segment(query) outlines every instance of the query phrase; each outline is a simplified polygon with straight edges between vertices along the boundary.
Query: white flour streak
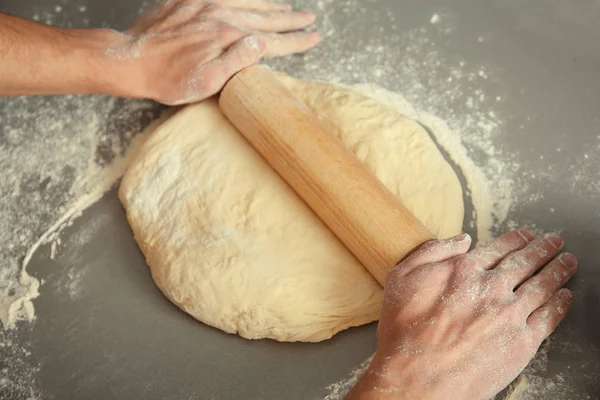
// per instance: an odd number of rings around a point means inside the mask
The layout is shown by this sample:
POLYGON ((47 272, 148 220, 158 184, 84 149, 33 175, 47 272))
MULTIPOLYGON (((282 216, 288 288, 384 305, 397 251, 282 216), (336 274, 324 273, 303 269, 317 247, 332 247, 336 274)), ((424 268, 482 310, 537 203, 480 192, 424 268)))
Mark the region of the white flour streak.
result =
MULTIPOLYGON (((16 328, 20 320, 33 320, 35 316, 32 300, 38 296, 39 281, 27 274, 25 269, 39 245, 56 240, 55 233, 79 215, 82 210, 98 199, 121 175, 127 163, 124 155, 134 134, 158 114, 152 102, 130 101, 102 96, 64 96, 59 97, 26 97, 0 100, 0 168, 3 172, 3 178, 0 182, 0 292, 0 320, 4 328, 16 328)), ((33 396, 33 372, 38 368, 30 364, 24 352, 15 351, 17 330, 0 329, 0 342, 8 344, 0 348, 0 366, 6 368, 4 393, 13 395, 27 393, 27 398, 33 396)), ((55 256, 59 249, 58 241, 53 250, 55 256)))
POLYGON ((346 394, 350 391, 366 371, 368 368, 373 356, 371 356, 357 367, 350 373, 346 379, 330 385, 327 387, 328 395, 322 400, 342 400, 346 394))
MULTIPOLYGON (((529 191, 526 182, 531 180, 511 154, 506 154, 495 140, 504 130, 503 114, 496 109, 507 97, 501 86, 495 83, 493 67, 482 65, 470 65, 458 56, 443 56, 440 51, 453 31, 451 16, 440 13, 425 17, 418 28, 403 26, 376 0, 320 0, 315 2, 295 1, 295 7, 314 9, 318 15, 318 28, 324 39, 321 46, 305 55, 268 61, 273 67, 299 78, 334 82, 352 85, 366 82, 401 94, 406 101, 399 108, 431 129, 440 145, 445 148, 461 167, 469 182, 480 228, 479 239, 485 239, 506 228, 505 219, 514 199, 529 191)), ((22 269, 40 244, 57 239, 56 232, 101 196, 120 174, 127 161, 122 157, 132 138, 156 114, 150 103, 115 99, 98 96, 64 96, 51 98, 0 99, 0 170, 4 172, 0 185, 0 303, 2 319, 7 325, 21 318, 30 319, 34 317, 31 301, 37 294, 37 281, 27 277, 22 269), (8 312, 12 303, 20 312, 8 312)), ((0 360, 11 360, 6 372, 0 370, 0 386, 11 395, 15 393, 36 397, 34 378, 36 367, 29 362, 27 350, 16 344, 14 338, 18 331, 0 330, 0 360)), ((68 27, 89 25, 85 7, 68 0, 61 0, 59 13, 53 5, 33 7, 31 15, 37 20, 68 27)), ((600 136, 598 143, 580 163, 573 164, 573 174, 582 178, 570 183, 577 194, 586 184, 583 177, 593 171, 592 159, 600 152, 600 136)), ((362 373, 360 368, 349 379, 331 387, 329 400, 340 399, 362 373)), ((54 255, 60 257, 60 245, 56 242, 54 255)), ((73 271, 73 281, 77 281, 77 271, 73 271)), ((154 2, 144 2, 145 8, 154 2)))

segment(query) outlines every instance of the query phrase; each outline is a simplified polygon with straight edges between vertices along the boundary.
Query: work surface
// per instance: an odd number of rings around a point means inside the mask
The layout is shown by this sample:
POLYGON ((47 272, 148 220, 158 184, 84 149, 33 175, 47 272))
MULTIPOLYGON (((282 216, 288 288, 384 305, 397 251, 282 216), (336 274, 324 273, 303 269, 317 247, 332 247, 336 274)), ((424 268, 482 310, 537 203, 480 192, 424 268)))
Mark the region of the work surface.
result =
MULTIPOLYGON (((410 101, 450 121, 468 113, 492 112, 499 121, 499 134, 490 139, 494 154, 470 154, 484 167, 486 156, 493 155, 509 171, 520 176, 506 223, 498 225, 499 231, 510 226, 532 226, 540 231, 561 230, 569 251, 579 256, 581 270, 568 286, 576 293, 572 311, 530 371, 529 399, 600 399, 600 275, 597 256, 600 246, 600 127, 600 50, 600 1, 457 1, 342 0, 338 1, 296 1, 297 6, 318 11, 326 43, 309 55, 275 62, 275 66, 292 75, 309 78, 342 80, 348 83, 372 82, 404 94, 410 101), (446 110, 436 98, 451 90, 446 110)), ((59 254, 50 260, 51 245, 39 248, 28 268, 31 274, 44 281, 35 304, 37 318, 33 324, 22 323, 11 337, 27 354, 5 353, 17 361, 0 360, 11 368, 15 385, 1 393, 0 398, 25 399, 32 393, 41 398, 70 399, 305 399, 340 398, 330 385, 343 380, 376 349, 375 325, 349 330, 322 344, 283 344, 270 341, 246 341, 200 324, 170 304, 153 284, 143 258, 133 240, 114 188, 62 233, 59 254)), ((60 25, 78 27, 105 26, 123 30, 149 2, 108 0, 0 0, 0 10, 60 25)), ((9 139, 8 125, 43 130, 49 127, 30 121, 43 110, 58 109, 56 119, 93 99, 20 99, 0 100, 0 146, 9 139), (18 115, 9 113, 19 107, 18 115)), ((110 121, 124 108, 121 102, 110 106, 103 126, 107 136, 123 137, 123 127, 110 121)), ((139 126, 148 121, 154 107, 133 114, 139 126)), ((54 219, 46 214, 37 228, 41 234, 54 219)), ((64 124, 63 130, 78 129, 72 122, 64 124)))

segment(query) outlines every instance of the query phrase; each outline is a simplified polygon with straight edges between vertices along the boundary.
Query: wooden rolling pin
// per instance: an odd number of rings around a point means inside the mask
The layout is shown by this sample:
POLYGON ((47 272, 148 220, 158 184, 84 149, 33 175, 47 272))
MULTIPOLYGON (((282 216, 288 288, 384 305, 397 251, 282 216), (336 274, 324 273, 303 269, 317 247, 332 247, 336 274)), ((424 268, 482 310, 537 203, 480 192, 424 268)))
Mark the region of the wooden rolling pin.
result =
POLYGON ((219 103, 221 110, 232 123, 370 272, 382 286, 386 276, 408 253, 425 242, 434 237, 353 154, 347 150, 341 140, 329 132, 306 105, 300 100, 266 67, 254 66, 240 72, 226 85, 221 95, 219 103))

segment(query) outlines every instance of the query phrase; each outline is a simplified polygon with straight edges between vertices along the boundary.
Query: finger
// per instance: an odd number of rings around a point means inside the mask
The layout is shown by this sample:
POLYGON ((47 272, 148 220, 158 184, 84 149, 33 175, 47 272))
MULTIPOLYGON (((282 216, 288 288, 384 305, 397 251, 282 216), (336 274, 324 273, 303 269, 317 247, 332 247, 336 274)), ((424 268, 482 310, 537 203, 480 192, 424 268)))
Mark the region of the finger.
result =
POLYGON ((467 234, 462 234, 449 239, 432 241, 426 243, 421 246, 409 256, 400 263, 395 269, 402 275, 406 275, 419 268, 425 265, 444 261, 449 259, 466 253, 471 245, 472 241, 471 237, 467 234))
POLYGON ((527 279, 531 277, 534 273, 559 254, 564 244, 563 240, 557 233, 545 234, 542 238, 535 240, 522 249, 509 255, 497 265, 494 271, 500 273, 510 287, 516 287, 527 279))
POLYGON ((536 238, 529 229, 520 229, 504 234, 499 238, 491 242, 478 246, 463 257, 470 259, 480 268, 488 270, 494 267, 509 254, 524 248, 530 242, 536 238))
POLYGON ((294 33, 280 34, 265 34, 259 36, 266 42, 266 50, 264 56, 270 58, 305 52, 319 44, 321 39, 319 33, 299 32, 294 33))
POLYGON ((197 25, 196 32, 199 29, 206 32, 216 32, 218 39, 214 42, 224 49, 227 49, 243 38, 249 36, 256 36, 251 32, 244 30, 225 22, 219 21, 207 21, 197 25))
POLYGON ((217 16, 244 29, 265 32, 287 32, 302 29, 312 24, 315 20, 316 16, 311 12, 270 11, 257 11, 241 10, 233 8, 222 8, 217 11, 220 15, 217 16))
POLYGON ((192 76, 189 81, 188 97, 168 105, 178 105, 200 101, 214 95, 220 91, 229 80, 234 75, 241 70, 254 64, 260 59, 265 49, 265 42, 256 36, 247 36, 234 44, 221 56, 206 64, 199 68, 192 76))
POLYGON ((541 271, 536 275, 524 283, 516 292, 517 297, 527 305, 525 310, 528 314, 540 307, 550 299, 554 293, 567 283, 568 280, 573 276, 577 269, 577 260, 572 254, 564 253, 550 263, 541 271))
POLYGON ((563 320, 571 306, 573 299, 572 293, 567 289, 561 289, 552 296, 550 300, 531 314, 527 320, 528 325, 540 343, 550 335, 555 330, 559 323, 563 320))
POLYGON ((137 18, 128 31, 131 32, 140 32, 146 30, 150 26, 162 19, 167 15, 169 11, 173 9, 176 5, 176 3, 172 1, 161 1, 156 5, 143 13, 140 17, 137 18))
POLYGON ((224 5, 231 7, 246 9, 262 10, 269 11, 269 10, 276 11, 288 11, 292 9, 291 5, 261 0, 218 0, 217 2, 224 5))

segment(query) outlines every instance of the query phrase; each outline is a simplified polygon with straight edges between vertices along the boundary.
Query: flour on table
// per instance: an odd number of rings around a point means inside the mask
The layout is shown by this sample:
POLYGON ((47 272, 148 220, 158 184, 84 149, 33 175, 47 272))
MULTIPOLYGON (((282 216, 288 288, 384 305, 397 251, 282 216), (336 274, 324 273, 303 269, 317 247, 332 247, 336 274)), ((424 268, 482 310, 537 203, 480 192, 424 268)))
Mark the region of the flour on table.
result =
MULTIPOLYGON (((137 242, 144 253, 155 282, 171 301, 202 322, 249 339, 269 338, 284 341, 322 341, 344 329, 372 322, 378 318, 383 298, 383 289, 297 195, 243 138, 220 112, 214 98, 183 110, 156 130, 143 147, 123 178, 120 195, 137 242)), ((463 225, 463 191, 458 179, 422 126, 400 114, 394 109, 356 91, 325 83, 309 83, 282 76, 283 81, 321 118, 333 124, 333 131, 436 237, 446 238, 459 234, 463 225)))
POLYGON ((40 283, 35 277, 30 277, 25 267, 41 244, 54 242, 51 251, 55 257, 60 255, 61 245, 58 231, 69 223, 114 184, 128 163, 124 155, 133 137, 157 114, 155 105, 145 101, 130 101, 104 96, 63 96, 54 98, 42 97, 26 97, 0 100, 0 170, 4 171, 0 184, 0 307, 0 370, 6 370, 1 377, 5 383, 0 392, 14 398, 36 398, 35 375, 39 365, 28 349, 28 343, 21 343, 19 331, 22 325, 35 319, 33 299, 37 297, 40 283))
POLYGON ((334 383, 330 385, 326 388, 328 393, 322 400, 340 400, 355 386, 358 381, 364 374, 367 370, 373 358, 373 355, 363 362, 350 373, 347 378, 338 382, 334 383))
MULTIPOLYGON (((495 84, 493 67, 472 64, 459 54, 449 55, 445 50, 456 38, 452 36, 455 19, 439 10, 440 20, 435 24, 430 24, 431 13, 415 26, 402 24, 383 8, 360 0, 320 0, 310 5, 318 14, 318 28, 324 39, 318 48, 304 55, 267 61, 275 68, 305 79, 328 81, 352 85, 366 81, 403 95, 411 109, 444 122, 434 127, 428 126, 454 159, 456 152, 462 152, 482 172, 493 202, 489 207, 478 209, 478 219, 494 221, 491 230, 482 239, 524 223, 506 219, 510 207, 524 202, 523 193, 529 194, 529 184, 535 171, 524 170, 511 154, 496 145, 496 137, 505 134, 504 121, 511 117, 498 112, 511 95, 502 84, 495 84), (485 78, 478 73, 484 67, 485 78)), ((22 152, 8 152, 0 145, 0 166, 10 179, 0 181, 0 192, 12 195, 0 198, 0 249, 0 299, 18 287, 23 258, 43 232, 52 226, 82 194, 81 189, 69 190, 69 184, 75 179, 92 183, 103 168, 111 168, 110 160, 99 162, 97 170, 85 167, 88 161, 94 162, 96 150, 103 148, 120 148, 127 145, 129 139, 121 140, 121 132, 139 132, 150 108, 145 102, 128 102, 125 107, 118 101, 100 96, 62 96, 51 98, 0 99, 0 143, 5 138, 22 148, 22 152), (45 171, 54 177, 44 191, 30 189, 43 180, 35 177, 35 171, 45 171), (102 131, 108 120, 111 129, 102 131), (67 182, 64 188, 54 183, 67 182), (110 112, 122 108, 122 114, 110 112), (124 120, 138 122, 123 125, 124 120), (47 155, 53 155, 49 165, 47 155), (65 138, 71 142, 67 149, 65 138), (16 124, 10 124, 14 115, 16 124)), ((19 347, 18 329, 0 332, 0 355, 11 362, 6 378, 23 393, 34 394, 36 364, 29 364, 19 347)), ((92 9, 70 0, 62 0, 63 13, 56 13, 52 4, 30 6, 29 17, 42 22, 68 27, 88 27, 92 9)), ((572 173, 577 177, 593 176, 594 165, 581 163, 572 173)), ((572 187, 583 194, 590 179, 573 180, 572 187)), ((292 1, 296 7, 308 7, 305 1, 292 1)), ((143 1, 143 9, 150 7, 155 1, 143 1)), ((333 399, 343 399, 342 389, 333 399)), ((600 137, 595 152, 600 153, 600 137)), ((110 26, 121 30, 127 26, 110 26)), ((409 115, 409 111, 400 109, 403 114, 409 115)), ((564 145, 557 142, 557 151, 564 145)), ((557 203, 556 212, 563 212, 557 203)))

